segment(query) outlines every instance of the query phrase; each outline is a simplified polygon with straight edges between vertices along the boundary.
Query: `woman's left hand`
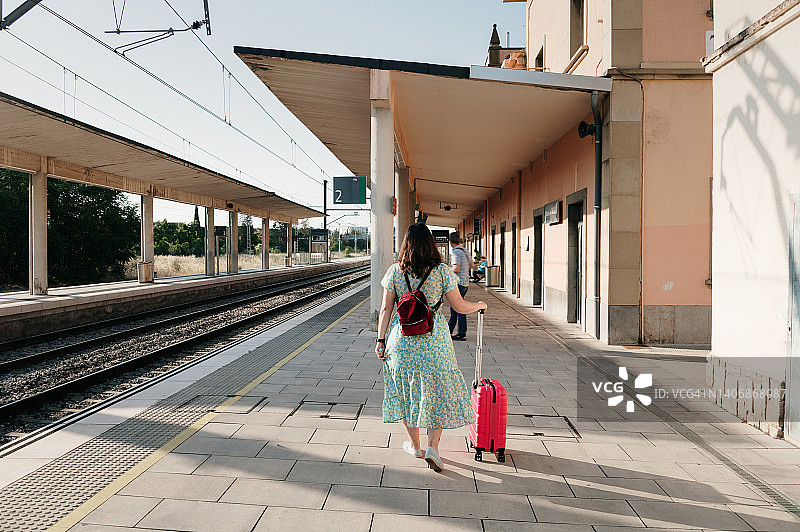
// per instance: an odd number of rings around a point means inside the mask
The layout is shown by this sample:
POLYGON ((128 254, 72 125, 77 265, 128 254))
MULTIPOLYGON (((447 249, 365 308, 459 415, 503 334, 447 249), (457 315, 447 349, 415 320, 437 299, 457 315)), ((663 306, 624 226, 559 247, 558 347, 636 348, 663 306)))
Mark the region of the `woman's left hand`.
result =
POLYGON ((386 361, 386 348, 385 343, 381 342, 377 342, 376 345, 375 352, 379 359, 384 362, 386 361))

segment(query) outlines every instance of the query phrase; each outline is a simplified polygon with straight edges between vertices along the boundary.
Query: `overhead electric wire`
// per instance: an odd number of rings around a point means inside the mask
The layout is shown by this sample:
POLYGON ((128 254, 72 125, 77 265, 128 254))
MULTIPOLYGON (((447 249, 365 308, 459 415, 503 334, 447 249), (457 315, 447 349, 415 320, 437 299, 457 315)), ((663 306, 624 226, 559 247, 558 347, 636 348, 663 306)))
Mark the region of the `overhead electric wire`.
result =
POLYGON ((113 53, 117 56, 122 58, 151 77, 181 96, 209 114, 219 119, 221 118, 214 112, 186 94, 143 66, 128 57, 116 52, 112 47, 86 30, 71 21, 40 2, 39 6, 49 13, 113 53))
MULTIPOLYGON (((322 182, 307 172, 297 166, 241 129, 228 122, 221 116, 160 77, 142 65, 133 60, 127 56, 117 52, 109 45, 80 26, 40 2, 39 6, 46 11, 55 17, 116 55, 116 56, 121 57, 131 64, 180 96, 215 118, 224 123, 252 142, 283 162, 317 183, 322 184, 322 182)), ((312 159, 308 158, 322 171, 320 166, 312 159)), ((282 127, 281 129, 288 135, 282 127)))
MULTIPOLYGON (((260 179, 240 169, 209 151, 187 139, 187 138, 134 107, 103 88, 77 73, 35 46, 29 43, 8 29, 4 32, 63 69, 72 73, 76 79, 80 79, 103 94, 159 127, 199 150, 220 163, 240 174, 246 176, 265 187, 270 188, 297 202, 302 202, 299 198, 268 184, 260 179)), ((83 100, 73 97, 89 108, 97 112, 169 149, 174 149, 174 147, 128 124, 83 100)), ((66 91, 23 67, 4 57, 0 56, 5 61, 55 89, 67 95, 66 91)))
POLYGON ((123 1, 120 14, 118 19, 117 14, 115 0, 112 0, 112 4, 114 12, 116 27, 117 31, 120 31, 126 3, 126 0, 123 1))
MULTIPOLYGON (((126 53, 136 49, 168 38, 174 35, 175 30, 170 29, 158 35, 148 37, 129 43, 120 46, 114 49, 114 51, 119 53, 124 56, 126 53)), ((180 32, 185 30, 176 30, 180 32)))
MULTIPOLYGON (((122 125, 131 129, 155 142, 159 143, 168 148, 169 145, 141 131, 98 108, 79 98, 73 96, 74 99, 89 108, 109 118, 122 125)), ((62 93, 65 97, 70 96, 65 89, 54 84, 41 77, 4 56, 0 55, 0 60, 4 61, 44 83, 54 89, 62 93)))
MULTIPOLYGON (((327 176, 323 169, 295 140, 291 135, 272 115, 261 103, 242 83, 213 51, 193 29, 192 32, 197 39, 202 45, 229 74, 244 91, 275 124, 301 151, 323 174, 327 176)), ((188 26, 186 21, 174 7, 170 4, 169 0, 164 0, 167 5, 184 24, 188 26)), ((323 182, 316 181, 320 184, 323 182)))

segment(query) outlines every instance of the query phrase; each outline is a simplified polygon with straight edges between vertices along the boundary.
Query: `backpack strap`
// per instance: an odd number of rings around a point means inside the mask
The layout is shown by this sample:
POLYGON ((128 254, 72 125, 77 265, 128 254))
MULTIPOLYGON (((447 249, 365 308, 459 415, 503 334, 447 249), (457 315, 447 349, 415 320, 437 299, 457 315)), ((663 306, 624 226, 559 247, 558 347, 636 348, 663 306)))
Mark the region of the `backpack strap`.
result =
POLYGON ((422 288, 421 287, 427 279, 434 267, 432 265, 427 272, 424 275, 417 288, 418 289, 422 288))
POLYGON ((407 285, 408 291, 409 292, 413 291, 412 290, 407 272, 403 272, 405 273, 403 274, 407 285))
MULTIPOLYGON (((431 272, 433 268, 432 266, 424 275, 416 289, 419 290, 426 280, 431 272)), ((409 292, 413 291, 412 290, 409 278, 406 271, 405 273, 404 271, 404 276, 408 289, 409 292)))
MULTIPOLYGON (((430 274, 435 267, 431 266, 422 278, 417 288, 418 291, 427 279, 430 274)), ((436 312, 442 304, 442 298, 436 305, 429 307, 431 312, 436 312)), ((404 272, 404 275, 409 292, 412 291, 410 281, 408 277, 407 272, 404 272)))

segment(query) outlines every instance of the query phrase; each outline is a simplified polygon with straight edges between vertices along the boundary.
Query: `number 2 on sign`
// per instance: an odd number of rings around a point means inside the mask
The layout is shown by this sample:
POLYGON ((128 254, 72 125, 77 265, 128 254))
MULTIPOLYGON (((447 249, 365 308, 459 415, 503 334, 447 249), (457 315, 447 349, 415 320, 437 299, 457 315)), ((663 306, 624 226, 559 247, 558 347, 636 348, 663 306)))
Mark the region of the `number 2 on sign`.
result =
POLYGON ((341 199, 342 193, 341 189, 338 189, 334 191, 336 195, 335 202, 337 203, 341 203, 341 199))

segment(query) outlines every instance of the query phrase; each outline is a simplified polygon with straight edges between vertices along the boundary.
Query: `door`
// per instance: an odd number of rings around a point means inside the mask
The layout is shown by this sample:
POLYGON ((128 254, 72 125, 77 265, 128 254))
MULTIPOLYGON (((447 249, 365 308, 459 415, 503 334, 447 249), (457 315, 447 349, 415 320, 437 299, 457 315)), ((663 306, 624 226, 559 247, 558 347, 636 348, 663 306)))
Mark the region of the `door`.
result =
POLYGON ((500 262, 500 283, 499 287, 504 289, 505 285, 505 237, 506 225, 504 221, 500 225, 500 244, 499 248, 500 262))
POLYGON ((516 227, 517 223, 516 218, 512 218, 512 256, 511 273, 512 271, 511 280, 511 290, 512 294, 516 294, 517 265, 517 234, 516 227))
POLYGON ((794 203, 793 210, 793 224, 790 245, 790 350, 787 368, 785 434, 786 438, 796 443, 800 442, 800 203, 794 203))
POLYGON ((532 304, 535 306, 542 306, 543 268, 543 215, 534 216, 533 229, 534 229, 533 270, 533 297, 532 304))
POLYGON ((449 249, 449 244, 445 244, 437 243, 437 247, 442 259, 443 263, 448 265, 450 264, 449 249))
POLYGON ((584 202, 568 204, 568 270, 567 321, 573 323, 578 323, 582 322, 583 250, 583 224, 584 202))

